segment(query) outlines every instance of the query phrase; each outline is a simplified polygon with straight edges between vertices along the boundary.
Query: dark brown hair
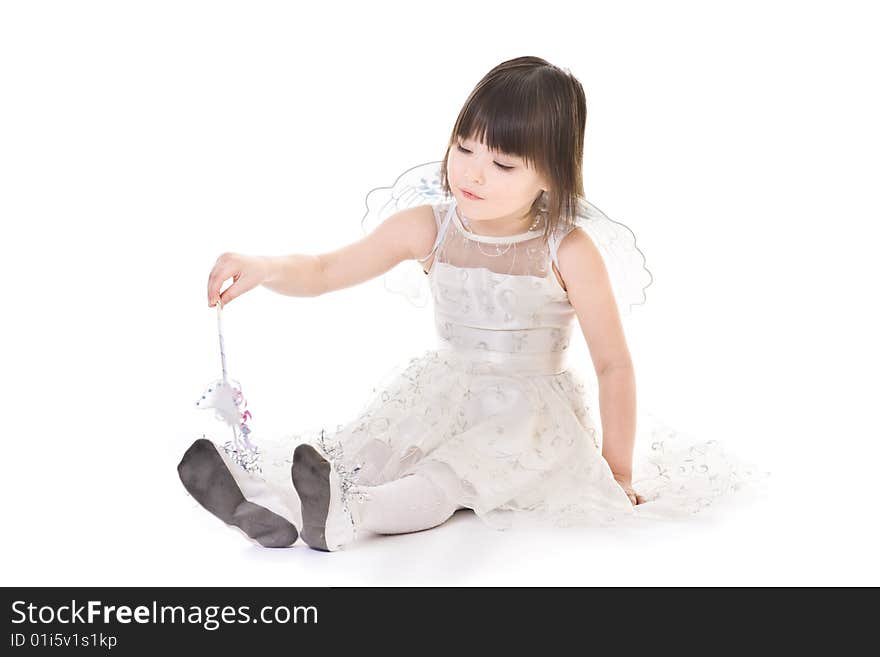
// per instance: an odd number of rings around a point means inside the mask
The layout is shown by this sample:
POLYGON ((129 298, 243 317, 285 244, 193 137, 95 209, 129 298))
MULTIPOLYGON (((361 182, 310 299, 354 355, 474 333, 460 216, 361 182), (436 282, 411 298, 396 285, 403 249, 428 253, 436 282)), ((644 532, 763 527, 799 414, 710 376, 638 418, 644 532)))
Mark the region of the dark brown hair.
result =
POLYGON ((560 225, 572 225, 580 199, 584 197, 582 170, 586 109, 585 93, 581 84, 567 69, 563 70, 538 57, 524 56, 505 61, 490 70, 476 86, 463 105, 452 131, 441 168, 441 185, 446 194, 452 195, 447 176, 448 153, 458 138, 473 139, 485 143, 489 148, 521 157, 534 170, 549 182, 549 192, 537 195, 528 215, 533 219, 542 211, 546 214, 544 239, 560 225))

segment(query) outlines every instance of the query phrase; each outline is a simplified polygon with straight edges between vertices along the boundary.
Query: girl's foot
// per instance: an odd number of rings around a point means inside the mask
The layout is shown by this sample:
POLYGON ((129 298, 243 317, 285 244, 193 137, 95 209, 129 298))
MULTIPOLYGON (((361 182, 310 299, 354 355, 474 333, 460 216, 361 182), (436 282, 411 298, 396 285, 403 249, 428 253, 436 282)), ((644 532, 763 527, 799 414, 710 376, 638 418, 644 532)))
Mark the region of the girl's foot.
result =
POLYGON ((296 542, 298 535, 296 527, 285 518, 261 506, 247 500, 212 442, 203 438, 195 441, 185 453, 177 468, 179 476, 186 490, 207 510, 229 525, 237 527, 264 547, 287 547, 296 542))
POLYGON ((353 519, 343 502, 343 487, 336 469, 312 446, 304 443, 297 446, 294 451, 291 477, 301 503, 303 527, 301 533, 303 540, 312 548, 324 551, 335 551, 354 539, 355 531, 353 519))

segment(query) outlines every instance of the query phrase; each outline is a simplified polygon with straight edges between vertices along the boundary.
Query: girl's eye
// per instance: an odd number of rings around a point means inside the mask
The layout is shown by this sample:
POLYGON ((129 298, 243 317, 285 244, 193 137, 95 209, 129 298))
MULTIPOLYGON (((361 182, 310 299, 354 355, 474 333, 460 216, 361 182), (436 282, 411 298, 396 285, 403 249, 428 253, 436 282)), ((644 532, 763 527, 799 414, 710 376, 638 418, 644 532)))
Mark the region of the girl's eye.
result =
MULTIPOLYGON (((516 167, 502 165, 496 162, 493 163, 500 169, 506 171, 508 171, 516 167)), ((470 153, 471 151, 458 144, 457 147, 460 152, 465 153, 470 153)))

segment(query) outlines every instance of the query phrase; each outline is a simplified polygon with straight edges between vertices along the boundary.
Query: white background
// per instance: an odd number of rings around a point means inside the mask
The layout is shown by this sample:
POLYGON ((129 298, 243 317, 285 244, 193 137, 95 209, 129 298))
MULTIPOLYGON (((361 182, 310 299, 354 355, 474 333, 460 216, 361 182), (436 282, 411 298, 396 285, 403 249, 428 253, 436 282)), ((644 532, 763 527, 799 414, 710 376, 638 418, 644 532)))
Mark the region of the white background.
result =
MULTIPOLYGON (((876 26, 864 3, 539 2, 352 3, 176 2, 6 2, 0 8, 0 172, 3 436, 5 444, 2 583, 8 585, 682 584, 851 585, 880 584, 874 475, 878 463, 876 305, 878 103, 876 26), (574 72, 588 94, 585 183, 589 200, 634 231, 655 280, 626 328, 637 371, 639 404, 682 432, 717 440, 773 473, 774 494, 715 523, 634 535, 575 530, 551 536, 513 536, 484 527, 467 511, 436 530, 392 537, 373 536, 341 552, 261 549, 199 507, 181 486, 175 468, 185 448, 203 432, 226 435, 221 424, 192 405, 206 383, 220 374, 215 310, 207 308, 206 278, 219 253, 322 253, 359 238, 365 195, 414 165, 441 159, 456 115, 473 86, 493 65, 529 53, 574 72)), ((417 310, 373 281, 319 298, 289 298, 260 287, 231 303, 223 313, 230 373, 245 385, 255 436, 348 422, 386 370, 434 345, 431 309, 417 310)), ((573 366, 590 371, 587 350, 577 330, 573 366)))

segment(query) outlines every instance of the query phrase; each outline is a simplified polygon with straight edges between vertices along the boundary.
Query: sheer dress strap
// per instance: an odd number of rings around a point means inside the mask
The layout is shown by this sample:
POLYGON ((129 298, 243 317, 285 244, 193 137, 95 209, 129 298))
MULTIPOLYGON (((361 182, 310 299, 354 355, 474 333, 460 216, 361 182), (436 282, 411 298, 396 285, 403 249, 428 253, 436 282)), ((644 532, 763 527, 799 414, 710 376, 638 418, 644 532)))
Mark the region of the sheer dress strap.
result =
POLYGON ((453 211, 452 204, 449 205, 444 216, 442 216, 442 207, 437 205, 432 204, 432 208, 437 226, 437 234, 431 250, 426 256, 420 258, 416 258, 417 262, 423 263, 427 261, 430 257, 434 255, 441 242, 450 223, 453 211))
POLYGON ((548 243, 552 262, 555 265, 557 270, 559 270, 559 265, 557 255, 558 246, 564 238, 576 226, 567 226, 550 234, 548 238, 548 243))

